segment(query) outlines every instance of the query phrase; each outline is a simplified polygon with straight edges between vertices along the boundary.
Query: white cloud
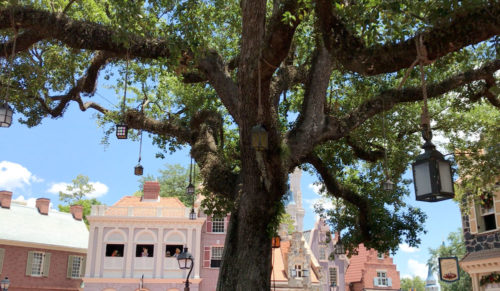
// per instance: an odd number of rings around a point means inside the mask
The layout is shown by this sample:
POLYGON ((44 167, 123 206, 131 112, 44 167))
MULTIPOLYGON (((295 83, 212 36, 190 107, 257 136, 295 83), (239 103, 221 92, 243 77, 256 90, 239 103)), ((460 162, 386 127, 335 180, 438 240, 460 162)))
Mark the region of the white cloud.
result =
POLYGON ((14 201, 20 202, 24 204, 24 202, 27 206, 34 207, 35 207, 36 203, 36 198, 31 198, 25 199, 23 195, 21 195, 14 199, 14 201))
POLYGON ((31 185, 32 182, 36 183, 43 182, 43 179, 41 179, 32 174, 28 169, 19 164, 7 161, 0 161, 0 188, 3 190, 7 190, 12 191, 17 188, 23 188, 27 186, 31 185))
MULTIPOLYGON (((100 182, 88 182, 93 186, 94 190, 94 191, 88 194, 87 193, 87 198, 97 198, 102 196, 106 194, 109 190, 108 186, 100 182)), ((67 192, 67 188, 70 184, 65 182, 61 182, 59 183, 53 183, 49 189, 46 191, 49 193, 55 194, 59 194, 60 191, 65 192, 67 192)))
POLYGON ((321 195, 320 190, 321 186, 320 184, 312 183, 308 185, 308 188, 312 190, 313 190, 313 192, 317 195, 321 195))
POLYGON ((428 268, 426 264, 425 263, 421 263, 416 260, 412 259, 409 259, 408 262, 408 269, 410 270, 411 274, 409 275, 405 274, 403 277, 411 276, 410 277, 418 276, 424 280, 426 279, 427 275, 428 268))
POLYGON ((399 247, 400 250, 407 253, 411 253, 418 252, 419 250, 419 249, 414 247, 410 247, 408 244, 404 243, 402 244, 400 244, 399 247))

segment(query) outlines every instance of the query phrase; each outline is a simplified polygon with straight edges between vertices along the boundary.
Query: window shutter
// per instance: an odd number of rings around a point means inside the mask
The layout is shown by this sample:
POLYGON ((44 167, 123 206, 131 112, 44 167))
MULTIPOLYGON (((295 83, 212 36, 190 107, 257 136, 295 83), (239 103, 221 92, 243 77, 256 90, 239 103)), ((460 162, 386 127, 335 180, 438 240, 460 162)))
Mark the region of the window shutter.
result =
POLYGON ((47 277, 49 276, 50 262, 51 257, 51 253, 45 253, 43 263, 43 277, 47 277))
POLYGON ((207 230, 205 231, 209 232, 212 232, 212 216, 207 216, 207 222, 206 220, 207 230))
POLYGON ((209 268, 210 266, 210 247, 205 246, 204 249, 203 267, 205 268, 209 268))
POLYGON ((392 282, 391 278, 388 278, 388 286, 392 286, 392 282))
POLYGON ((70 255, 68 257, 67 274, 67 278, 71 278, 72 272, 72 268, 73 264, 74 256, 70 255))
POLYGON ((32 251, 28 251, 28 256, 26 266, 26 271, 25 275, 27 276, 31 276, 32 274, 32 268, 33 256, 34 252, 32 251))
POLYGON ((374 278, 373 286, 374 284, 374 286, 378 286, 378 278, 374 278))
POLYGON ((0 248, 0 274, 2 273, 3 261, 4 261, 5 253, 5 249, 0 248))
POLYGON ((86 268, 86 258, 85 255, 82 259, 81 265, 80 276, 81 277, 83 278, 85 274, 86 268))

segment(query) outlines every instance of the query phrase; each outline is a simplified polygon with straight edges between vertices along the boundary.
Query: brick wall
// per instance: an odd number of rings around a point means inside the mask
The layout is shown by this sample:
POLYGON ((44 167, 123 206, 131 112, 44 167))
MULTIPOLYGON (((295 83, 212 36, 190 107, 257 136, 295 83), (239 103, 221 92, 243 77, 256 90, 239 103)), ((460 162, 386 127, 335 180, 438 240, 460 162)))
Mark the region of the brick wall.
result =
MULTIPOLYGON (((208 248, 212 246, 224 246, 226 236, 226 232, 222 233, 211 233, 211 220, 208 216, 207 219, 202 228, 201 239, 201 255, 202 259, 201 266, 200 276, 203 280, 200 285, 200 290, 205 291, 215 291, 216 289, 219 272, 219 268, 208 268, 204 267, 203 261, 205 254, 205 248, 208 248)), ((226 219, 225 227, 225 231, 227 231, 228 219, 226 219)))
POLYGON ((10 283, 9 291, 18 291, 53 290, 63 291, 70 290, 79 290, 81 279, 70 279, 66 277, 67 273, 68 255, 86 256, 84 254, 78 253, 52 250, 37 248, 33 248, 5 245, 0 244, 0 248, 5 249, 2 272, 0 278, 9 277, 10 283), (51 254, 49 273, 49 277, 36 277, 26 276, 26 264, 29 251, 37 251, 49 253, 51 254))

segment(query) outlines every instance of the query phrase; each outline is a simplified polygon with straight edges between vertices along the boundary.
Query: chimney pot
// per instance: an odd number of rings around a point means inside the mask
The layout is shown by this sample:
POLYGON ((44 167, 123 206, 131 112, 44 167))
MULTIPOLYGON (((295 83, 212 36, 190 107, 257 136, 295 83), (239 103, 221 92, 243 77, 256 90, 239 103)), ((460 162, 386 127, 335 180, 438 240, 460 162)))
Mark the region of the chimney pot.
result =
POLYGON ((73 216, 74 219, 77 220, 81 221, 83 218, 83 206, 81 205, 71 205, 70 207, 70 211, 73 216))
POLYGON ((157 200, 159 196, 160 190, 160 186, 159 182, 155 181, 147 181, 144 183, 144 187, 143 189, 144 195, 143 199, 148 200, 157 200))
POLYGON ((12 196, 12 192, 8 191, 0 191, 0 204, 1 208, 5 208, 9 209, 11 204, 12 196))
POLYGON ((46 198, 38 198, 36 201, 36 207, 41 215, 48 215, 49 207, 50 203, 50 199, 46 198))

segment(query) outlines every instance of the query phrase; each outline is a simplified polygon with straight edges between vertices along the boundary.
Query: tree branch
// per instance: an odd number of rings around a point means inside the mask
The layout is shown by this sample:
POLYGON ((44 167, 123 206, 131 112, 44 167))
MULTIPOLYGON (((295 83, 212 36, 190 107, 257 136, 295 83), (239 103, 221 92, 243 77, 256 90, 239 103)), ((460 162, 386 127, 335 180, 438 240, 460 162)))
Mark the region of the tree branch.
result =
POLYGON ((105 26, 100 24, 83 21, 75 20, 61 13, 54 13, 27 7, 12 6, 14 7, 5 8, 0 10, 0 29, 7 29, 11 27, 10 21, 11 17, 15 19, 16 27, 30 30, 37 33, 44 39, 54 39, 60 41, 68 46, 72 48, 79 49, 100 50, 114 53, 118 56, 126 56, 140 58, 149 58, 170 57, 171 53, 169 48, 172 44, 173 40, 166 39, 146 38, 131 34, 128 37, 129 47, 123 42, 116 42, 118 36, 115 28, 105 26))
POLYGON ((333 68, 330 56, 328 52, 324 47, 319 47, 313 60, 313 66, 309 74, 304 95, 304 99, 301 110, 295 125, 290 131, 287 136, 287 144, 291 152, 290 157, 291 161, 290 166, 293 167, 306 155, 311 152, 316 142, 317 137, 320 135, 326 120, 324 110, 326 99, 326 92, 330 79, 333 68))
POLYGON ((385 153, 386 149, 380 146, 372 144, 369 145, 378 149, 376 150, 367 150, 362 147, 348 135, 345 139, 347 144, 351 147, 355 156, 363 160, 371 162, 375 162, 383 158, 385 153))
POLYGON ((450 17, 451 21, 444 22, 412 38, 409 38, 402 42, 367 47, 364 42, 352 33, 335 13, 332 2, 328 0, 317 0, 316 11, 326 47, 331 52, 332 56, 348 70, 364 75, 374 75, 395 72, 410 66, 417 57, 415 42, 417 37, 422 36, 427 50, 429 60, 435 60, 452 52, 457 51, 469 45, 478 43, 500 34, 500 3, 496 1, 490 1, 490 5, 476 8, 463 13, 457 13, 450 17))
POLYGON ((370 241, 372 238, 368 218, 370 215, 370 207, 367 199, 349 188, 342 185, 335 179, 331 170, 316 154, 309 154, 303 161, 312 165, 316 170, 325 184, 327 191, 336 197, 340 198, 358 208, 359 228, 364 241, 370 241))
POLYGON ((203 58, 199 62, 198 67, 207 77, 209 82, 214 88, 226 108, 238 123, 240 103, 237 85, 233 81, 226 67, 223 63, 222 58, 215 51, 211 51, 203 58))
MULTIPOLYGON (((44 39, 45 37, 44 35, 38 32, 31 30, 27 30, 16 37, 15 53, 27 50, 36 43, 44 39)), ((5 43, 0 43, 0 52, 2 52, 0 57, 8 58, 12 52, 13 48, 14 41, 13 39, 5 43)))
MULTIPOLYGON (((361 125, 367 120, 375 115, 393 108, 396 104, 408 102, 414 102, 423 100, 421 87, 409 87, 411 88, 394 89, 386 90, 376 97, 366 101, 348 114, 340 118, 332 116, 328 116, 328 121, 325 125, 323 134, 319 139, 323 141, 342 138, 361 125)), ((427 85, 427 94, 429 99, 436 98, 450 91, 475 81, 488 79, 498 70, 500 70, 500 60, 495 60, 476 70, 471 70, 451 77, 439 83, 427 85)))

